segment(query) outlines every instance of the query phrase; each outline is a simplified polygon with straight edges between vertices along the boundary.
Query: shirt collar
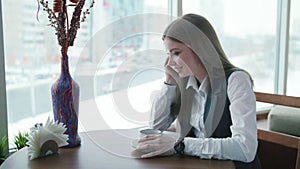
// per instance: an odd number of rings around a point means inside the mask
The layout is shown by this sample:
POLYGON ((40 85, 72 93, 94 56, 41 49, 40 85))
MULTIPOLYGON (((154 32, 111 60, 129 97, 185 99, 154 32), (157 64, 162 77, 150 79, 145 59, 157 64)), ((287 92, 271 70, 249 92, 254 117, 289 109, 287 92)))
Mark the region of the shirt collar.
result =
POLYGON ((190 87, 192 87, 195 91, 200 92, 200 91, 206 93, 208 92, 208 80, 207 75, 204 79, 198 89, 196 78, 194 76, 190 76, 187 83, 186 88, 187 90, 190 87))

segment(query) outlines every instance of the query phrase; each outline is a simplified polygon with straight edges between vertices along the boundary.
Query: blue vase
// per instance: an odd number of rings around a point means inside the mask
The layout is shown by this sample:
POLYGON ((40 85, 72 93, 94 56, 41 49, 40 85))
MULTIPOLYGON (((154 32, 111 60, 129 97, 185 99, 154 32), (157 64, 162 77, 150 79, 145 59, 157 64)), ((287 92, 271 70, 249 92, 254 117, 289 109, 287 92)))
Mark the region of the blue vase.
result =
POLYGON ((69 72, 68 56, 62 56, 61 63, 61 73, 59 79, 53 84, 51 88, 52 102, 54 116, 54 120, 63 123, 67 129, 65 133, 69 136, 68 143, 67 147, 76 147, 81 144, 81 140, 78 134, 78 120, 79 98, 79 90, 80 92, 79 86, 72 78, 69 72))

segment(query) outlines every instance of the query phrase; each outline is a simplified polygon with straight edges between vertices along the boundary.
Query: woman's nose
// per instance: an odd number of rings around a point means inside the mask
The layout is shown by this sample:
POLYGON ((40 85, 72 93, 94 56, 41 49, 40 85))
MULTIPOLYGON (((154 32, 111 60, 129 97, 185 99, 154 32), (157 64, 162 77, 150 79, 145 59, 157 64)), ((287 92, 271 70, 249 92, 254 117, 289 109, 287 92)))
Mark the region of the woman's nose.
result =
POLYGON ((169 61, 168 65, 172 66, 172 65, 176 64, 175 63, 173 55, 169 55, 169 61))

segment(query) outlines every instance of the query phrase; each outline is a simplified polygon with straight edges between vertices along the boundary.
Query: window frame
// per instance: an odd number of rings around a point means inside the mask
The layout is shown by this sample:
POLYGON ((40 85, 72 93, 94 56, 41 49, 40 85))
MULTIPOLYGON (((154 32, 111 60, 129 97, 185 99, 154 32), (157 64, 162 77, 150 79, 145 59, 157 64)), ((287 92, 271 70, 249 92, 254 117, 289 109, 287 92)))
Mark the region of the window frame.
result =
POLYGON ((276 41, 275 48, 276 46, 275 61, 275 70, 274 68, 275 73, 274 90, 274 94, 279 94, 286 95, 287 89, 288 66, 289 46, 289 37, 290 15, 290 9, 291 0, 278 0, 277 17, 277 24, 276 41))
MULTIPOLYGON (((7 112, 7 108, 6 89, 5 70, 4 51, 4 47, 3 28, 3 23, 2 18, 1 16, 0 19, 0 94, 0 122, 1 126, 0 131, 0 142, 4 135, 8 137, 8 131, 7 112)), ((2 17, 2 2, 2 1, 0 1, 0 11, 2 17)), ((8 153, 7 151, 6 154, 8 153)), ((7 143, 6 145, 8 145, 7 143)), ((7 141, 8 143, 8 140, 7 141)), ((8 149, 7 150, 8 152, 8 149)))

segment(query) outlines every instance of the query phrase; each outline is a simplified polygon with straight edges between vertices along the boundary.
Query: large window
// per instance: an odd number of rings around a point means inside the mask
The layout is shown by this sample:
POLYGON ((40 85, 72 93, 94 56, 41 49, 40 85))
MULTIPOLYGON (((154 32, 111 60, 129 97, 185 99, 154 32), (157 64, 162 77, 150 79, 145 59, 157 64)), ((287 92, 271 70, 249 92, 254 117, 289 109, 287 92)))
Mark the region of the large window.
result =
MULTIPOLYGON (((160 33, 169 20, 158 20, 159 16, 168 17, 169 0, 162 0, 158 3, 150 0, 125 0, 97 0, 91 12, 86 21, 82 23, 77 35, 74 46, 70 48, 69 53, 70 73, 80 85, 81 90, 80 97, 80 109, 79 114, 80 130, 90 130, 109 127, 122 128, 145 125, 144 122, 132 120, 131 117, 123 117, 124 112, 118 112, 114 99, 111 94, 124 91, 133 109, 143 113, 148 111, 148 107, 138 107, 142 100, 148 105, 152 90, 142 94, 140 85, 146 84, 155 91, 163 76, 162 67, 163 62, 161 54, 164 49, 162 45, 160 33), (94 100, 98 103, 95 111, 101 114, 88 114, 91 109, 89 103, 94 100), (94 115, 103 117, 104 121, 98 121, 94 115), (140 19, 133 19, 133 15, 139 16, 140 19), (151 12, 157 15, 146 15, 151 12), (93 89, 88 88, 91 82, 93 89), (100 49, 106 49, 102 54, 100 49), (161 25, 154 25, 160 21, 161 25), (89 121, 84 121, 87 116, 89 121)), ((7 0, 2 2, 3 14, 3 24, 5 55, 8 122, 9 136, 11 140, 19 131, 25 132, 36 123, 45 122, 48 116, 52 117, 52 107, 50 89, 60 73, 60 49, 53 29, 49 25, 46 12, 40 10, 37 18, 37 1, 30 1, 7 0)), ((49 0, 50 8, 53 1, 49 0)), ((87 0, 88 6, 91 0, 87 0)), ((70 7, 70 11, 74 10, 70 7)))
MULTIPOLYGON (((238 0, 191 0, 187 1, 165 0, 156 1, 150 0, 96 0, 94 7, 79 30, 73 47, 71 47, 69 53, 70 72, 73 78, 79 83, 81 90, 80 96, 79 115, 80 130, 92 130, 108 128, 127 128, 146 125, 151 102, 151 97, 160 87, 164 79, 163 66, 165 53, 160 34, 172 19, 171 15, 183 13, 195 13, 205 16, 212 24, 216 30, 226 54, 235 65, 248 71, 254 79, 254 91, 275 93, 278 80, 276 70, 280 71, 276 63, 276 56, 283 57, 278 55, 279 44, 277 40, 280 26, 285 22, 278 22, 279 12, 282 7, 276 3, 282 1, 263 0, 242 1, 238 0)), ((40 9, 38 16, 39 22, 36 18, 37 10, 37 1, 3 0, 2 9, 6 76, 6 82, 0 84, 6 83, 8 126, 10 140, 19 131, 28 131, 31 126, 38 122, 45 122, 48 116, 53 116, 50 91, 51 86, 60 74, 60 50, 52 27, 47 26, 48 22, 46 13, 40 9)), ((300 62, 300 33, 298 28, 300 24, 300 16, 297 12, 300 4, 299 0, 291 0, 290 23, 289 56, 287 86, 287 95, 300 96, 299 84, 300 62)), ((86 0, 88 5, 91 0, 86 0)))

